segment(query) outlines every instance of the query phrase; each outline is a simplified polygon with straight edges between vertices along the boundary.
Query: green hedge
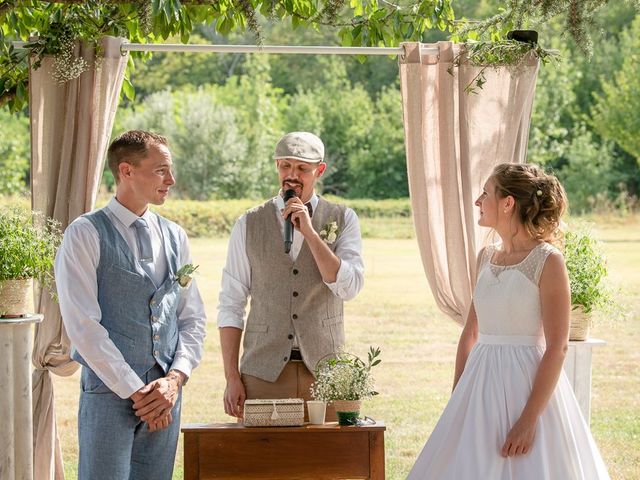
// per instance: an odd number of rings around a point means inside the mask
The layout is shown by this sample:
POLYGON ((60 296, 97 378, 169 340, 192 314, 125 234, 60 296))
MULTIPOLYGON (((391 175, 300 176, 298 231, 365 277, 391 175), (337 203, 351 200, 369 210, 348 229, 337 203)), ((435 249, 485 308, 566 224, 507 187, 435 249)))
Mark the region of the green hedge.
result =
MULTIPOLYGON (((164 206, 152 206, 153 210, 182 226, 190 237, 224 237, 228 236, 236 220, 248 209, 262 202, 248 199, 235 200, 198 201, 174 199, 170 198, 164 206)), ((414 234, 409 199, 377 200, 362 199, 348 200, 332 196, 327 196, 328 200, 346 205, 353 209, 359 216, 363 238, 412 238, 414 234)), ((29 208, 29 199, 25 197, 0 197, 0 205, 16 204, 29 208)), ((108 198, 102 198, 97 202, 97 206, 102 207, 108 202, 108 198)))
MULTIPOLYGON (((228 236, 236 220, 248 209, 262 202, 244 199, 238 200, 197 201, 169 199, 165 205, 152 208, 157 212, 181 225, 187 232, 190 237, 219 237, 228 236)), ((413 230, 409 199, 385 200, 370 200, 366 199, 350 200, 329 196, 327 200, 348 205, 357 213, 361 221, 362 235, 366 238, 412 238, 413 230), (380 219, 389 219, 388 223, 380 219)))

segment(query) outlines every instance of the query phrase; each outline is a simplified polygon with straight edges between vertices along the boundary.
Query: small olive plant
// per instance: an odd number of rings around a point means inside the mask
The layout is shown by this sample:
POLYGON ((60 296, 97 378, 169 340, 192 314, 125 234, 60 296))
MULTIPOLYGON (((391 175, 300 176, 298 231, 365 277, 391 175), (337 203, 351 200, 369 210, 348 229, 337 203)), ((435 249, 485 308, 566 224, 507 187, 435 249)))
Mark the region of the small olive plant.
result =
POLYGON ((564 238, 564 253, 570 284, 572 309, 582 307, 587 314, 597 310, 610 312, 613 308, 613 298, 611 289, 606 285, 607 269, 606 261, 601 249, 600 243, 586 230, 568 231, 564 238))
POLYGON ((380 354, 380 348, 369 348, 367 364, 354 354, 342 352, 325 357, 318 362, 315 371, 316 380, 311 387, 311 394, 315 399, 327 402, 337 400, 359 400, 379 394, 374 389, 374 380, 371 374, 371 369, 381 363, 380 354))
POLYGON ((53 279, 52 270, 57 249, 62 239, 62 234, 58 222, 49 218, 45 218, 39 213, 26 211, 16 208, 0 208, 0 280, 25 279, 34 278, 39 280, 45 285, 50 285, 53 279))

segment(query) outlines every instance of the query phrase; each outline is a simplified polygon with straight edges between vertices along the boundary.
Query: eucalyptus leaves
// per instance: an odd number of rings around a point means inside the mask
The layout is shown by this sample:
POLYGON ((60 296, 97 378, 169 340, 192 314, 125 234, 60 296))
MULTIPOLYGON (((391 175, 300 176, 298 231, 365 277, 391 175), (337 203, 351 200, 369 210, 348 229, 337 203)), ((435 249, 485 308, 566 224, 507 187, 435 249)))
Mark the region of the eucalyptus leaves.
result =
POLYGON ((506 67, 515 71, 520 68, 528 55, 536 56, 544 65, 552 59, 557 59, 557 54, 541 47, 536 43, 530 43, 514 40, 500 40, 487 42, 468 40, 453 59, 453 63, 446 71, 453 76, 454 70, 464 64, 480 67, 480 69, 473 79, 465 87, 465 93, 477 93, 477 90, 482 88, 487 81, 486 76, 487 69, 496 69, 500 67, 506 67))

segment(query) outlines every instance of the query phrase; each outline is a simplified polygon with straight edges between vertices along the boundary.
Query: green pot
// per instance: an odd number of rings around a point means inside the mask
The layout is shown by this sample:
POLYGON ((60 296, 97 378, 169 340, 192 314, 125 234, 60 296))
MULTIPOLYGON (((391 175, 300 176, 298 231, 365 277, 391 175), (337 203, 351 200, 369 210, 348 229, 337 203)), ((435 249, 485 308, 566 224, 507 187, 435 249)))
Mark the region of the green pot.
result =
POLYGON ((356 425, 359 415, 359 410, 354 412, 336 412, 338 419, 338 425, 345 426, 356 425))

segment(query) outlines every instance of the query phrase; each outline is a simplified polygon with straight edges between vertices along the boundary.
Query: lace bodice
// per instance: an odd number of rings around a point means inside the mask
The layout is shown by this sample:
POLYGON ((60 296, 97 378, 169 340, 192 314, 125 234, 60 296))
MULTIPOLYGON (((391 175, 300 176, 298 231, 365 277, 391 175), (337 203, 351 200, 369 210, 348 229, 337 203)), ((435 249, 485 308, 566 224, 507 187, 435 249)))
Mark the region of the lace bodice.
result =
POLYGON ((503 266, 492 264, 491 259, 496 250, 496 245, 487 246, 484 251, 480 260, 480 268, 473 301, 478 319, 479 332, 484 334, 497 335, 517 335, 542 336, 541 311, 538 283, 546 260, 549 254, 557 250, 548 243, 542 243, 532 249, 528 255, 518 264, 503 266))

